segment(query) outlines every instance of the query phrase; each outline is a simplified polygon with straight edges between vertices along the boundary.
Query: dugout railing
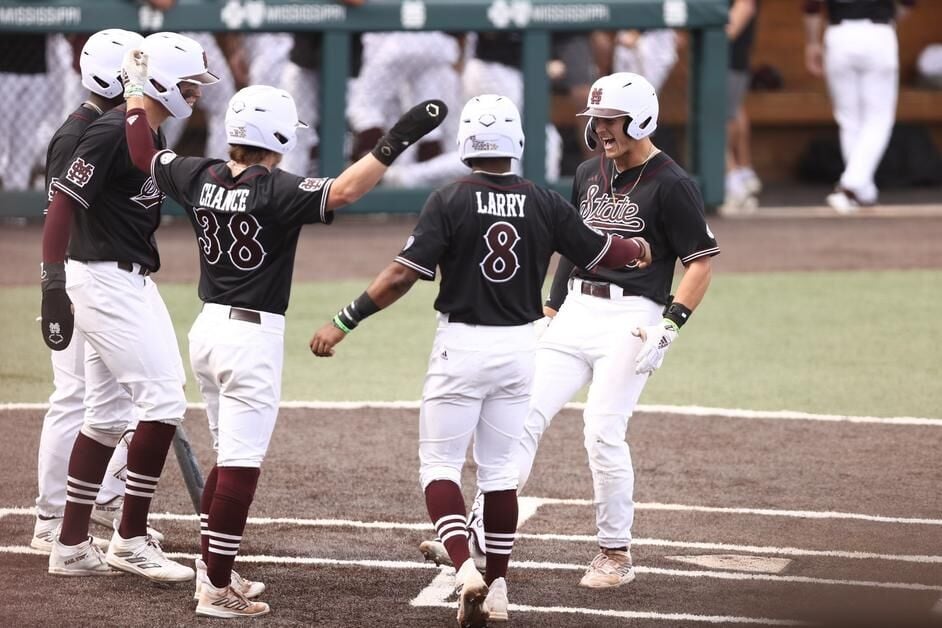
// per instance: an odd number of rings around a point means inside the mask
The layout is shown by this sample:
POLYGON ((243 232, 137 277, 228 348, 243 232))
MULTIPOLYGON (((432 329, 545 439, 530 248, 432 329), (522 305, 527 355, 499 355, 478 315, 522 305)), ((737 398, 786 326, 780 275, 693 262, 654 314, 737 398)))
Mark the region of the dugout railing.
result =
MULTIPOLYGON (((176 6, 163 14, 133 0, 95 0, 16 2, 0 0, 0 37, 9 32, 86 33, 114 26, 140 32, 168 31, 324 31, 320 85, 320 175, 335 176, 345 167, 344 147, 346 82, 350 73, 350 34, 365 31, 414 30, 482 31, 516 29, 523 30, 524 130, 528 137, 542 137, 549 117, 550 85, 545 66, 550 54, 550 34, 555 31, 674 28, 690 31, 690 59, 685 160, 688 170, 699 180, 706 206, 718 206, 723 200, 727 42, 725 30, 729 0, 594 0, 586 2, 527 0, 369 0, 361 7, 349 7, 330 0, 291 2, 275 0, 178 0, 176 6)), ((344 212, 418 212, 430 190, 424 188, 390 189, 379 187, 344 212)), ((39 217, 46 202, 42 191, 0 191, 0 216, 39 217)), ((524 175, 538 183, 544 183, 545 144, 540 141, 529 141, 524 156, 524 175)), ((557 186, 568 199, 570 180, 560 180, 557 186)), ((180 213, 180 208, 168 203, 164 213, 180 213)))

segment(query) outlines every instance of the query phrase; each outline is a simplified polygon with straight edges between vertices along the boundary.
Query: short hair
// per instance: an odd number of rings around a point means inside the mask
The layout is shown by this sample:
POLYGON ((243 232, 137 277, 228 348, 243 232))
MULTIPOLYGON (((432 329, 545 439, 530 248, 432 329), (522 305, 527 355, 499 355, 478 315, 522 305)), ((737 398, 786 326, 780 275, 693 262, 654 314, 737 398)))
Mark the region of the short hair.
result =
POLYGON ((279 155, 273 151, 260 147, 230 144, 229 147, 229 156, 231 160, 244 165, 252 165, 260 163, 266 159, 270 155, 279 155))

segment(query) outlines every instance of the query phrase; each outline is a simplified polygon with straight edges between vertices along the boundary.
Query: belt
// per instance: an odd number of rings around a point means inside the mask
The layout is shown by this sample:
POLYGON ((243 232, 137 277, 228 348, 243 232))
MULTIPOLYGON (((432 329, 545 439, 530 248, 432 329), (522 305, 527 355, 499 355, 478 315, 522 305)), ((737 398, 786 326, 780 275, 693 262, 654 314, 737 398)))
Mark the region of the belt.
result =
POLYGON ((233 320, 237 320, 250 323, 261 324, 261 315, 259 312, 235 307, 230 307, 229 314, 229 318, 233 320))
MULTIPOLYGON (((587 295, 599 298, 608 299, 612 299, 612 284, 605 282, 592 282, 585 280, 580 280, 580 287, 581 293, 587 295)), ((616 292, 616 296, 620 296, 620 291, 616 292)))
POLYGON ((145 276, 149 275, 151 271, 147 268, 142 265, 138 264, 138 269, 135 271, 133 263, 129 262, 124 262, 120 261, 116 262, 117 268, 118 268, 127 272, 136 273, 145 276))

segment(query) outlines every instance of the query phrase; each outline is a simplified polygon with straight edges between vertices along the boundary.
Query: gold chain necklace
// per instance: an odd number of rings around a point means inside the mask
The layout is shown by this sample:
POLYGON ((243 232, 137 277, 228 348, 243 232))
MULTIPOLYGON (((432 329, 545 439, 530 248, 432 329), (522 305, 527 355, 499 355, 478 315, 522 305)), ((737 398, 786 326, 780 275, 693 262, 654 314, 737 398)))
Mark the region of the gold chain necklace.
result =
MULTIPOLYGON (((633 185, 623 196, 630 196, 639 183, 649 161, 660 151, 652 143, 652 147, 648 155, 642 164, 641 170, 633 185)), ((610 194, 613 204, 617 203, 614 191, 614 179, 616 175, 615 168, 615 161, 612 159, 612 164, 610 182, 610 194)))

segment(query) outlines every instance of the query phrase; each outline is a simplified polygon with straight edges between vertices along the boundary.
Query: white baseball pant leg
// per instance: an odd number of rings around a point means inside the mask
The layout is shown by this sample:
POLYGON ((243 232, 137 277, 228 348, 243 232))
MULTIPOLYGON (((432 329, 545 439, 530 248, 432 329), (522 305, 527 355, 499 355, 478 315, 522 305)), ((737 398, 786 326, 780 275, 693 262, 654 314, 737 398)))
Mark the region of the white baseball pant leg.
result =
POLYGON ((39 444, 37 469, 38 483, 38 495, 35 502, 37 513, 44 517, 63 517, 66 498, 67 469, 74 442, 83 424, 85 409, 84 403, 85 389, 84 362, 85 358, 84 339, 77 332, 66 350, 51 352, 54 390, 49 399, 49 407, 44 418, 39 444))
POLYGON ((626 440, 628 422, 648 377, 634 374, 635 358, 642 343, 630 333, 634 327, 655 324, 661 315, 661 306, 642 297, 622 297, 609 300, 589 296, 570 290, 565 303, 542 337, 537 356, 537 374, 534 381, 533 395, 524 435, 518 445, 515 458, 522 479, 532 466, 538 442, 553 418, 567 401, 592 377, 584 417, 584 444, 593 478, 599 546, 604 547, 630 546, 634 511, 633 493, 634 475, 629 446, 626 440))
POLYGON ((874 175, 889 142, 895 120, 898 91, 898 41, 893 25, 873 23, 867 20, 849 20, 827 28, 824 39, 826 77, 836 120, 839 126, 841 145, 845 168, 840 180, 841 186, 851 191, 862 201, 868 203, 876 202, 878 193, 874 180, 874 175))
POLYGON ((219 467, 260 467, 266 455, 276 422, 281 393, 284 337, 284 316, 260 311, 260 324, 229 318, 230 306, 207 303, 189 331, 190 363, 207 407, 207 416, 219 467))
POLYGON ((473 456, 478 468, 477 484, 482 492, 516 489, 517 473, 513 463, 512 451, 522 432, 527 412, 534 365, 535 339, 532 324, 512 327, 475 326, 449 322, 441 316, 426 375, 420 412, 419 440, 420 480, 423 490, 434 480, 447 480, 461 486, 461 474, 468 446, 474 439, 473 456))
POLYGON ((119 269, 115 262, 79 262, 71 259, 67 264, 67 291, 75 307, 75 324, 86 340, 86 414, 81 433, 113 448, 136 414, 114 391, 127 392, 136 407, 139 421, 160 421, 177 425, 182 421, 186 408, 183 386, 185 377, 171 319, 154 282, 148 277, 119 269))

